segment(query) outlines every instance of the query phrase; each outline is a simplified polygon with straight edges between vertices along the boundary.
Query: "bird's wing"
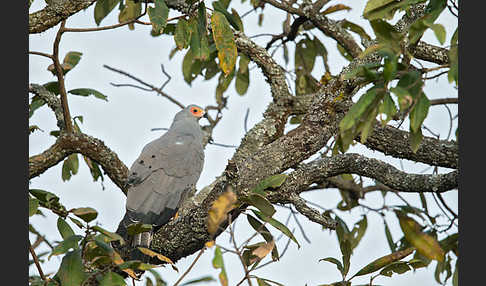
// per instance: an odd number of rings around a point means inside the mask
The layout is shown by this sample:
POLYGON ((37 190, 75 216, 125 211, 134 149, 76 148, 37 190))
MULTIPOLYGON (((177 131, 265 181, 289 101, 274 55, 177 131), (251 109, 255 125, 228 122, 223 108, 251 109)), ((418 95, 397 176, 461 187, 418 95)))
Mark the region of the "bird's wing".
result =
POLYGON ((179 206, 183 193, 193 187, 197 181, 202 170, 204 155, 200 141, 196 143, 194 136, 188 134, 182 135, 173 135, 169 134, 151 142, 145 146, 139 158, 135 161, 130 170, 130 174, 128 183, 129 187, 127 197, 127 211, 129 211, 133 220, 158 225, 165 224, 174 214, 179 206))

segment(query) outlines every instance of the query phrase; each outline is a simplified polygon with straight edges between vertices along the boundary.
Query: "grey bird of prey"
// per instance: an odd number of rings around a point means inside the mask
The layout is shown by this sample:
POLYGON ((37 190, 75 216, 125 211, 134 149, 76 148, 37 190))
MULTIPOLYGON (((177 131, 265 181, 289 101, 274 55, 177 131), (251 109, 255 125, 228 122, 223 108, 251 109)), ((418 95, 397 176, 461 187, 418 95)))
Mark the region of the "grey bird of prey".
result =
MULTIPOLYGON (((118 227, 116 232, 130 242, 133 248, 138 246, 149 247, 152 239, 153 232, 163 226, 175 215, 189 191, 194 187, 200 176, 204 161, 204 152, 202 143, 203 137, 203 132, 198 122, 201 117, 205 116, 204 110, 196 105, 189 105, 175 115, 169 130, 164 134, 146 145, 139 156, 130 168, 126 184, 127 188, 126 212, 118 227), (135 223, 152 224, 152 231, 135 234, 132 239, 127 233, 127 226, 135 223)), ((135 249, 131 258, 142 260, 143 255, 135 249)))

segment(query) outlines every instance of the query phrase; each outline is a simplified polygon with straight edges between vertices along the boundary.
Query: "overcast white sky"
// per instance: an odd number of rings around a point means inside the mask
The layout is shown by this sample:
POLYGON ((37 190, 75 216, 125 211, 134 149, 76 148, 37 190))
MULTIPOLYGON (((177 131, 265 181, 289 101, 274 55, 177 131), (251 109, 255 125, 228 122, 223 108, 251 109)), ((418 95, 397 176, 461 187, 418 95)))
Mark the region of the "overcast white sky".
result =
MULTIPOLYGON (((135 83, 126 77, 103 68, 104 64, 126 71, 156 86, 160 86, 166 79, 160 70, 161 63, 173 78, 164 90, 184 104, 213 105, 217 77, 208 82, 198 78, 189 86, 184 82, 181 71, 183 52, 178 52, 170 61, 168 55, 174 46, 173 39, 165 36, 155 38, 150 35, 150 27, 137 25, 134 31, 128 31, 128 27, 98 32, 64 34, 60 46, 61 59, 69 51, 83 52, 81 61, 66 77, 66 89, 93 88, 108 96, 108 103, 92 97, 69 96, 69 104, 72 116, 82 115, 84 119, 81 129, 86 133, 104 141, 126 165, 130 166, 146 143, 161 135, 165 131, 152 132, 151 128, 168 127, 179 107, 155 94, 128 87, 112 87, 110 83, 135 83)), ((309 222, 304 216, 297 216, 304 225, 311 244, 306 243, 292 218, 289 226, 296 229, 296 236, 302 246, 299 250, 293 242, 282 260, 252 274, 277 281, 286 285, 316 285, 338 281, 341 276, 333 264, 317 261, 328 256, 342 259, 334 232, 322 231, 320 226, 309 222)), ((94 183, 85 162, 79 156, 80 164, 79 173, 66 182, 61 181, 61 163, 31 181, 30 188, 44 189, 60 196, 61 202, 68 208, 89 206, 99 211, 97 222, 104 228, 114 231, 124 213, 125 196, 105 175, 104 190, 99 181, 94 183)), ((250 84, 247 94, 243 96, 236 94, 233 82, 224 96, 229 96, 228 109, 224 110, 223 119, 213 133, 214 142, 238 145, 244 134, 243 124, 245 113, 249 107, 248 129, 262 119, 261 114, 271 100, 270 90, 259 69, 251 69, 250 84)), ((351 258, 350 276, 374 259, 389 253, 381 218, 373 212, 368 214, 368 230, 351 258)), ((29 155, 38 154, 56 141, 48 132, 57 129, 54 115, 46 106, 38 109, 30 120, 30 125, 38 125, 44 132, 35 132, 29 139, 29 155)), ((207 145, 205 152, 205 167, 197 185, 198 190, 211 183, 224 169, 228 160, 234 154, 234 149, 207 145)), ((284 14, 271 7, 266 7, 263 27, 257 25, 257 13, 252 13, 244 18, 245 32, 248 36, 264 33, 280 33, 284 14)), ((404 274, 377 278, 373 282, 384 285, 436 285, 433 275, 435 267, 435 261, 428 268, 404 274)), ((29 82, 42 84, 56 79, 46 68, 52 63, 46 58, 29 54, 29 82)), ((449 130, 449 117, 444 106, 433 106, 425 122, 426 126, 445 138, 449 130)), ((374 34, 361 16, 366 1, 333 1, 351 6, 354 10, 333 14, 332 19, 345 18, 363 26, 369 34, 374 34)), ((217 278, 219 271, 211 267, 214 248, 206 251, 184 281, 207 275, 217 278)), ((427 84, 425 90, 429 98, 457 97, 457 92, 444 76, 427 84)), ((57 27, 40 34, 29 35, 29 50, 51 53, 57 27)), ((54 216, 45 211, 47 218, 36 216, 30 218, 31 223, 51 240, 60 239, 54 216)), ((305 193, 303 197, 328 208, 334 208, 340 199, 338 190, 323 190, 305 193)), ((334 41, 317 34, 328 50, 332 75, 338 73, 347 62, 338 54, 334 41)), ((234 255, 228 253, 224 257, 230 286, 241 280, 243 274, 240 262, 234 255)), ((94 27, 93 6, 69 18, 66 27, 94 27)), ((438 21, 446 27, 448 44, 458 21, 446 10, 438 21)), ((358 145, 351 150, 386 161, 400 168, 398 161, 358 145)), ((240 243, 251 234, 243 215, 236 223, 237 239, 240 243)), ((361 218, 364 210, 356 208, 352 212, 339 214, 350 226, 361 218)), ((158 271, 170 286, 181 275, 169 268, 162 268, 158 271)), ((372 207, 381 207, 382 195, 378 192, 367 195, 364 203, 372 207)), ((417 174, 428 166, 403 160, 405 171, 417 174)), ((395 240, 402 236, 395 216, 388 216, 387 220, 395 240)), ((55 273, 62 259, 53 257, 44 266, 44 273, 55 273)), ((457 211, 457 190, 443 194, 450 206, 457 211)), ((193 255, 176 262, 181 274, 194 259, 193 255)), ((113 11, 100 25, 108 25, 118 23, 118 11, 113 11)), ((232 1, 231 7, 235 7, 241 15, 250 9, 249 4, 232 1)), ((277 206, 276 218, 284 223, 289 211, 277 206)), ((440 213, 431 195, 426 194, 427 201, 433 213, 440 213)), ((28 12, 32 13, 42 8, 45 1, 35 0, 28 12)), ((430 43, 440 45, 430 30, 423 38, 430 43)), ((318 79, 324 70, 321 61, 316 61, 315 75, 318 79)), ((216 242, 227 246, 229 236, 223 233, 216 242)), ((269 37, 256 37, 254 41, 264 46, 269 41, 269 37)), ((418 195, 403 194, 412 203, 418 202, 418 195)), ((353 279, 354 283, 368 283, 369 276, 353 279)), ((285 65, 280 51, 274 56, 278 62, 285 65)), ((277 244, 281 252, 287 240, 283 238, 277 244)), ((388 194, 387 203, 400 204, 388 194)), ((457 106, 450 106, 453 115, 457 114, 457 106)), ((37 269, 31 267, 28 274, 37 274, 37 269)), ((456 119, 451 138, 455 137, 456 119)), ((42 245, 37 252, 49 249, 42 245)), ((206 0, 206 6, 211 7, 211 2, 206 0)), ((293 55, 293 45, 288 46, 293 55)), ((208 285, 219 285, 218 281, 208 285)), ((273 235, 280 236, 277 230, 273 235)), ((36 238, 30 235, 31 242, 36 238)), ((288 67, 293 68, 293 61, 288 67)))

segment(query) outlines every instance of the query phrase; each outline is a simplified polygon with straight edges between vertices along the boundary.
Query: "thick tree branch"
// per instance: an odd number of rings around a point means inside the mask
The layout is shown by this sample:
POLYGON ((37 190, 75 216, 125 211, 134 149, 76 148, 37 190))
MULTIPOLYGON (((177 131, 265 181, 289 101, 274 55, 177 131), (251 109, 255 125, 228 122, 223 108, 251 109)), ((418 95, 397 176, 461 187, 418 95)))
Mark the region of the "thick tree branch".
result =
POLYGON ((47 6, 43 9, 33 13, 29 14, 29 34, 39 33, 44 31, 56 25, 62 21, 66 19, 72 15, 88 7, 93 4, 97 0, 70 0, 68 1, 52 1, 54 3, 47 6))
POLYGON ((458 167, 459 155, 458 144, 454 141, 440 140, 424 136, 418 150, 414 153, 410 146, 410 133, 391 126, 382 127, 380 123, 376 123, 372 133, 367 139, 364 145, 373 150, 380 151, 386 155, 390 155, 397 158, 401 158, 416 161, 435 166, 457 169, 458 167))
POLYGON ((396 191, 405 192, 415 192, 419 193, 428 192, 435 192, 439 193, 451 190, 457 188, 458 184, 458 171, 456 170, 446 174, 431 175, 421 174, 410 174, 399 170, 389 164, 376 159, 370 158, 357 154, 347 153, 318 159, 306 164, 301 165, 297 169, 290 173, 287 179, 278 190, 274 191, 269 195, 269 199, 273 202, 277 202, 285 199, 293 194, 299 194, 307 189, 312 183, 319 183, 325 180, 338 175, 351 173, 374 179, 388 187, 396 191))
POLYGON ((124 164, 118 157, 117 154, 112 151, 100 140, 85 134, 79 133, 69 133, 61 132, 55 143, 49 148, 40 154, 29 157, 29 180, 41 174, 51 167, 57 164, 72 153, 79 153, 86 156, 100 164, 105 172, 116 185, 126 194, 126 190, 124 186, 128 172, 128 168, 124 164))

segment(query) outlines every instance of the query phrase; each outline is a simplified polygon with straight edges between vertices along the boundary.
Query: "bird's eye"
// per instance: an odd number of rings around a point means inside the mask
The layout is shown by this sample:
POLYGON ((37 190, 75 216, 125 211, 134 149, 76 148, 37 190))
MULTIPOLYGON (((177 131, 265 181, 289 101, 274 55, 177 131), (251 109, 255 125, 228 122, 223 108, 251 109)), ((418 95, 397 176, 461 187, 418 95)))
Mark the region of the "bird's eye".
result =
POLYGON ((192 113, 197 113, 199 111, 196 109, 191 110, 194 112, 192 113))

